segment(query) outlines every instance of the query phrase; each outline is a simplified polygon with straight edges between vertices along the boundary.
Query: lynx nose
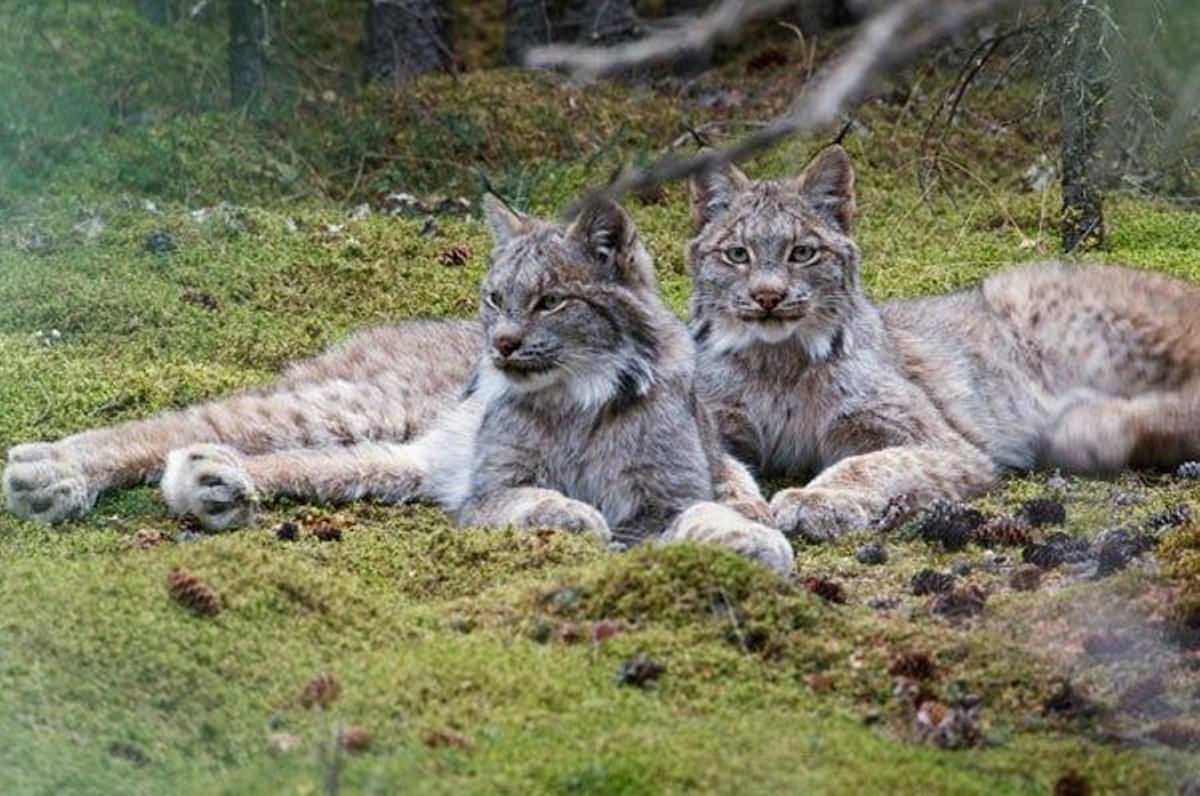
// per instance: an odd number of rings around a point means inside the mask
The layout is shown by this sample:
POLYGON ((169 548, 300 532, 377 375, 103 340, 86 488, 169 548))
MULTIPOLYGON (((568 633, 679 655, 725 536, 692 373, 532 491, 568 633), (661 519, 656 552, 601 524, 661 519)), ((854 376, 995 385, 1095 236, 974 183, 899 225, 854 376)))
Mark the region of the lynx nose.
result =
POLYGON ((509 332, 507 333, 499 333, 493 336, 491 341, 493 347, 502 357, 506 358, 510 356, 521 346, 522 340, 520 335, 509 332))
POLYGON ((781 302, 784 297, 783 291, 772 287, 759 287, 751 290, 751 295, 755 302, 764 310, 768 312, 772 310, 781 302))

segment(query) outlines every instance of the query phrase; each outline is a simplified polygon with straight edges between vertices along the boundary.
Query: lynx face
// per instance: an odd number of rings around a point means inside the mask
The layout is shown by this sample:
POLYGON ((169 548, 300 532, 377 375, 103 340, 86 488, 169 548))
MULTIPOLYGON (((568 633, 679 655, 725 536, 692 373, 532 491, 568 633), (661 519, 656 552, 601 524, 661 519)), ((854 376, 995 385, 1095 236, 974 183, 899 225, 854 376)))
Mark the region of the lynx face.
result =
POLYGON ((494 197, 485 197, 485 209, 497 240, 491 267, 481 289, 481 316, 486 334, 482 377, 501 380, 506 389, 527 394, 560 385, 582 404, 599 405, 623 389, 643 393, 649 389, 650 364, 655 355, 648 330, 650 304, 658 301, 649 259, 628 216, 612 202, 600 202, 584 209, 577 220, 567 227, 521 216, 494 197))
POLYGON ((738 351, 756 343, 773 345, 796 339, 815 360, 826 358, 859 293, 859 253, 849 233, 853 211, 853 172, 844 150, 833 146, 820 154, 797 179, 754 183, 732 167, 700 177, 692 183, 693 212, 698 232, 687 248, 694 275, 692 308, 700 341, 720 352, 738 351))

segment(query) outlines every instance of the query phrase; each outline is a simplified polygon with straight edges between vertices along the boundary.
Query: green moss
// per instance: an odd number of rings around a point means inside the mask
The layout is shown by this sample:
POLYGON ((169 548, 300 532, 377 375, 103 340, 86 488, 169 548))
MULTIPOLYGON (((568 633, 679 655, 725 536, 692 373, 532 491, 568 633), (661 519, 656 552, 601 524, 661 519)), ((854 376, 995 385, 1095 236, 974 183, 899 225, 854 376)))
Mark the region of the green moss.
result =
MULTIPOLYGON (((1099 791, 1162 792, 1196 755, 1111 745, 1086 726, 1047 715, 1042 704, 1061 676, 1079 672, 1100 697, 1116 703, 1125 670, 1065 658, 1055 646, 1122 610, 1141 618, 1158 583, 1146 568, 1092 584, 1051 572, 1040 592, 1016 593, 979 564, 979 548, 946 554, 903 530, 887 538, 889 564, 869 568, 852 557, 867 535, 797 549, 797 580, 783 580, 720 549, 648 546, 620 556, 570 535, 456 531, 436 509, 356 503, 342 543, 280 542, 267 529, 297 509, 273 505, 255 529, 192 540, 169 520, 155 488, 104 495, 88 520, 51 530, 0 513, 0 788, 6 792, 311 792, 327 787, 337 726, 365 726, 375 738, 370 752, 342 760, 344 789, 431 792, 921 791, 955 793, 1047 792, 1066 769, 1086 772, 1099 791), (890 660, 911 650, 930 653, 937 673, 924 687, 945 702, 973 693, 982 699, 985 744, 955 753, 914 743, 909 710, 896 698, 890 660), (932 615, 907 582, 922 567, 948 568, 962 558, 977 566, 963 579, 991 594, 981 617, 956 624, 932 615), (169 600, 164 579, 174 565, 187 566, 222 594, 223 611, 199 618, 169 600), (631 655, 649 655, 667 668, 649 691, 616 686, 615 670, 631 655), (323 670, 337 673, 343 694, 327 711, 303 709, 298 696, 307 681, 323 670), (613 639, 571 644, 534 626, 622 620, 613 639), (832 578, 845 588, 846 604, 827 604, 803 589, 804 577, 832 578), (175 541, 143 551, 128 543, 134 530, 154 527, 175 541), (300 738, 296 752, 271 755, 267 739, 280 731, 300 738), (470 737, 463 748, 426 743, 448 729, 470 737), (890 611, 870 607, 878 597, 897 601, 890 611)), ((356 327, 410 316, 472 314, 491 241, 474 216, 438 215, 436 235, 422 235, 423 216, 348 218, 350 205, 391 190, 474 196, 476 163, 519 205, 549 216, 621 164, 645 160, 680 133, 677 124, 767 117, 786 100, 787 86, 766 82, 733 113, 632 86, 576 88, 542 76, 496 71, 419 81, 402 92, 359 88, 347 41, 358 35, 360 7, 301 3, 279 29, 334 73, 277 52, 270 101, 250 114, 223 112, 223 34, 219 15, 158 30, 142 25, 128 4, 17 3, 0 10, 0 33, 22 44, 0 58, 0 133, 0 448, 167 410, 271 379, 285 361, 321 350, 356 327), (174 252, 153 255, 144 243, 157 230, 172 236, 174 252), (465 266, 444 266, 439 255, 452 244, 471 249, 465 266), (147 61, 164 64, 153 82, 137 79, 147 61), (132 32, 143 49, 116 46, 132 32)), ((1012 127, 1002 134, 965 122, 950 130, 942 179, 926 197, 911 161, 924 126, 909 108, 885 100, 867 105, 848 144, 858 165, 865 283, 878 299, 967 287, 1008 262, 1054 255, 1056 194, 1021 193, 1013 173, 1042 153, 1045 120, 1026 119, 1032 88, 1019 82, 994 93, 986 110, 1012 127)), ((1090 257, 1200 278, 1195 215, 1162 203, 1120 198, 1109 201, 1110 249, 1090 257)), ((1106 481, 1067 479, 1068 533, 1092 537, 1180 502, 1200 510, 1196 484, 1146 474, 1106 481)), ((668 185, 662 196, 628 201, 672 306, 683 314, 690 286, 681 251, 689 229, 685 186, 668 185)), ((795 174, 826 137, 798 138, 746 165, 756 175, 795 174)), ((978 506, 1004 512, 1051 489, 1044 475, 1013 477, 978 506)), ((1169 576, 1190 583, 1193 529, 1172 532, 1157 554, 1169 576)), ((741 85, 744 59, 696 89, 741 85)), ((466 24, 479 27, 490 10, 470 8, 466 24)), ((468 58, 495 58, 494 40, 468 58)), ((1173 667, 1181 691, 1194 676, 1173 667)))
POLYGON ((1158 556, 1162 563, 1163 573, 1169 577, 1200 583, 1200 522, 1193 522, 1170 531, 1165 537, 1158 549, 1158 556))

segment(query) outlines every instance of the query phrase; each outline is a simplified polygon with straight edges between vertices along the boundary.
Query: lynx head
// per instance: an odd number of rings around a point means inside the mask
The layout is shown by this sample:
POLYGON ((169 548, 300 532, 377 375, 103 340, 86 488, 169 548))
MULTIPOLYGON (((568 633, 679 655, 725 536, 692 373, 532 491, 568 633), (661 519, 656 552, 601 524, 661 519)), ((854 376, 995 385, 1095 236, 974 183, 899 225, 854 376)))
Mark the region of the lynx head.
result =
POLYGON ((619 206, 608 200, 589 201, 570 225, 541 221, 518 213, 493 194, 483 196, 484 213, 495 237, 491 266, 481 288, 481 314, 486 337, 480 376, 509 392, 534 393, 559 384, 578 404, 595 407, 619 397, 625 399, 642 396, 652 387, 657 352, 657 323, 666 310, 657 291, 652 263, 631 220, 619 206))
POLYGON ((697 336, 704 345, 719 352, 737 351, 755 344, 777 345, 791 340, 803 347, 812 361, 827 359, 859 296, 859 252, 850 234, 855 209, 854 172, 847 153, 836 144, 820 152, 796 178, 754 182, 732 166, 694 178, 691 187, 695 234, 685 252, 693 267, 694 282, 692 307, 697 336))

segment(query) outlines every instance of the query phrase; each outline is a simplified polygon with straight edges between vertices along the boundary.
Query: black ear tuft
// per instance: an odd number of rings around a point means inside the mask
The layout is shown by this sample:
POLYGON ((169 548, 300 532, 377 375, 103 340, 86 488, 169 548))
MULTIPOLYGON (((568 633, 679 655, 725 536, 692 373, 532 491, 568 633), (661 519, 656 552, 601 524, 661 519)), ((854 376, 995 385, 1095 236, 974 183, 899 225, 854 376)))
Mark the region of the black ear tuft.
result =
POLYGON ((855 173, 848 153, 839 145, 835 144, 825 148, 814 157, 799 176, 797 188, 812 204, 817 211, 835 223, 847 234, 851 232, 856 211, 855 192, 855 173))
POLYGON ((481 202, 485 218, 489 225, 497 245, 502 245, 528 229, 526 217, 514 210, 502 199, 497 195, 489 191, 483 194, 481 202))
POLYGON ((697 233, 729 207, 735 197, 749 186, 750 180, 732 164, 728 164, 723 167, 703 172, 692 177, 689 184, 694 231, 697 233))

